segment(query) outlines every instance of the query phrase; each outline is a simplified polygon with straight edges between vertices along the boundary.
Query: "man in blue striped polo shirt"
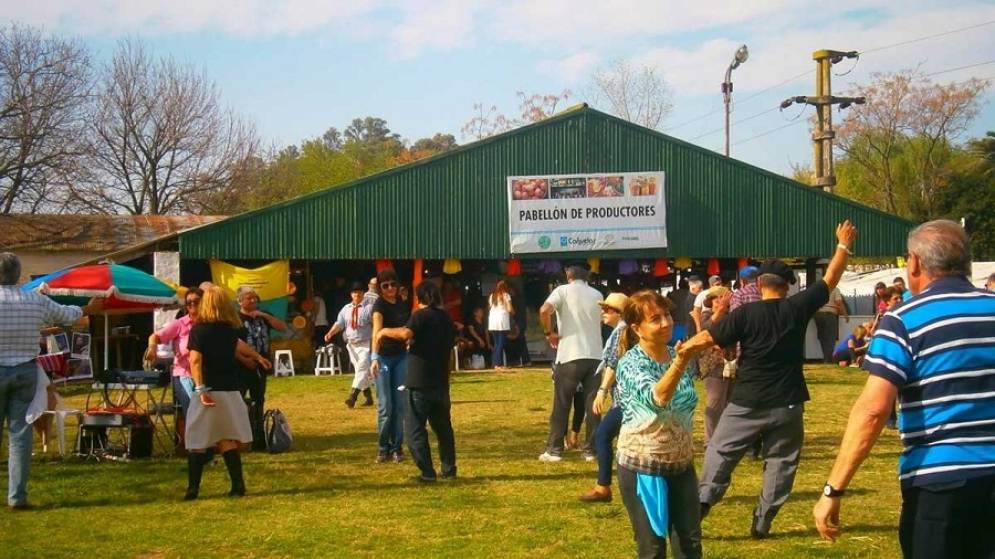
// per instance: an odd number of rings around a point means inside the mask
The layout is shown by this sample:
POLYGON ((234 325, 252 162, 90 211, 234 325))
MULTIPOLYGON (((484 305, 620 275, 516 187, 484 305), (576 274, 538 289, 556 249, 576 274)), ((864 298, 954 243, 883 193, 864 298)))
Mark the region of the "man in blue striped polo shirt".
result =
POLYGON ((969 281, 971 258, 968 236, 957 223, 939 219, 920 225, 909 234, 907 263, 910 288, 914 296, 884 315, 872 340, 863 366, 871 375, 853 408, 838 456, 814 511, 817 528, 824 538, 835 539, 840 533, 839 518, 840 498, 880 434, 897 396, 900 406, 899 427, 905 448, 898 462, 903 500, 898 536, 905 558, 995 557, 995 295, 973 287, 969 281))

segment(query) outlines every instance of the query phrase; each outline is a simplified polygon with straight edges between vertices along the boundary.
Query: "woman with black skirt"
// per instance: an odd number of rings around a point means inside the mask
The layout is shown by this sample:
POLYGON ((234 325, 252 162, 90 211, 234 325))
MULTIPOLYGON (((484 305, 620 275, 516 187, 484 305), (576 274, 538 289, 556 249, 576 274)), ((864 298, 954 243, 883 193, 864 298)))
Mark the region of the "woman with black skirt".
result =
POLYGON ((231 480, 230 496, 242 496, 246 493, 238 444, 246 444, 252 442, 252 433, 246 406, 239 390, 239 379, 235 363, 236 355, 250 358, 264 368, 271 367, 266 359, 239 339, 241 323, 231 300, 220 288, 213 287, 206 290, 201 300, 197 321, 191 330, 188 344, 190 365, 195 387, 186 422, 185 442, 188 452, 188 485, 185 500, 197 499, 204 466, 210 458, 206 450, 215 446, 222 455, 231 480))

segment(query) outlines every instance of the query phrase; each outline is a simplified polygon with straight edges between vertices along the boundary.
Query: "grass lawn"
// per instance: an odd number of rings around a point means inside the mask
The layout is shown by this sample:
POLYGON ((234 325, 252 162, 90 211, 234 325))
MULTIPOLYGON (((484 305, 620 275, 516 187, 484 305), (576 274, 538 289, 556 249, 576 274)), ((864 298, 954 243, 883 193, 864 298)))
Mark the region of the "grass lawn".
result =
MULTIPOLYGON (((31 470, 30 499, 39 509, 22 513, 0 512, 0 554, 4 557, 450 557, 630 557, 635 549, 628 520, 618 494, 611 504, 583 505, 575 497, 592 486, 597 466, 570 452, 559 465, 537 462, 544 444, 551 401, 549 369, 463 373, 455 376, 452 391, 460 480, 422 487, 410 481, 416 470, 412 463, 376 465, 375 408, 348 409, 342 404, 350 381, 346 376, 281 378, 270 381, 267 405, 284 410, 296 435, 294 451, 279 455, 259 453, 244 455, 249 496, 242 499, 227 498, 228 480, 222 462, 208 468, 198 502, 181 502, 186 482, 185 459, 93 463, 36 456, 31 470)), ((703 523, 705 557, 900 557, 896 530, 900 501, 895 471, 900 445, 896 431, 887 431, 859 474, 843 504, 844 537, 834 545, 818 540, 810 513, 828 473, 850 408, 863 383, 863 372, 812 365, 807 372, 812 399, 806 410, 806 440, 794 493, 775 521, 772 538, 758 542, 749 538, 749 524, 761 478, 761 463, 743 460, 727 495, 703 523)), ((700 473, 701 409, 699 405, 695 439, 700 473)))

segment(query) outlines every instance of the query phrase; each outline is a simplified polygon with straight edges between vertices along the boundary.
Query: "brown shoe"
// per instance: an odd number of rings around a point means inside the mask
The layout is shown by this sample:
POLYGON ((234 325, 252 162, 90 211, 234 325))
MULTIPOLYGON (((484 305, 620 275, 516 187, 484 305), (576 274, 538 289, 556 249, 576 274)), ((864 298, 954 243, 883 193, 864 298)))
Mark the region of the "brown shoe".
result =
POLYGON ((602 502, 612 502, 612 493, 610 487, 597 486, 587 493, 578 497, 579 501, 587 503, 602 502))

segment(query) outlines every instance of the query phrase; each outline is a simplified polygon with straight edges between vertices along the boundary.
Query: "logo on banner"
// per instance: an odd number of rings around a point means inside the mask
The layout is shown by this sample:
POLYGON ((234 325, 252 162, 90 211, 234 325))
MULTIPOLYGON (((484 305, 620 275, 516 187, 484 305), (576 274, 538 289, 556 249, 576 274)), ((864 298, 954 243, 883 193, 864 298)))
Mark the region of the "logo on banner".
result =
POLYGON ((539 247, 544 250, 550 248, 551 244, 551 240, 547 235, 543 235, 539 237, 538 242, 539 247))

